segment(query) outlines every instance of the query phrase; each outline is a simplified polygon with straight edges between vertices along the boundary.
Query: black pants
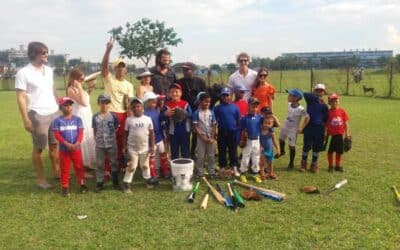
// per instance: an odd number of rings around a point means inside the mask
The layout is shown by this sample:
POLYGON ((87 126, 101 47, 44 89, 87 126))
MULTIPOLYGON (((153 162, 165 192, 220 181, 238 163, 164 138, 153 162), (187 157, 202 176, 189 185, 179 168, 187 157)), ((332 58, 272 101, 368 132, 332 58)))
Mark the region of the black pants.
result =
POLYGON ((238 166, 237 155, 237 148, 236 131, 229 131, 221 129, 219 129, 218 132, 217 144, 218 146, 218 157, 219 167, 224 167, 228 166, 226 156, 228 150, 229 158, 229 166, 231 167, 238 166))

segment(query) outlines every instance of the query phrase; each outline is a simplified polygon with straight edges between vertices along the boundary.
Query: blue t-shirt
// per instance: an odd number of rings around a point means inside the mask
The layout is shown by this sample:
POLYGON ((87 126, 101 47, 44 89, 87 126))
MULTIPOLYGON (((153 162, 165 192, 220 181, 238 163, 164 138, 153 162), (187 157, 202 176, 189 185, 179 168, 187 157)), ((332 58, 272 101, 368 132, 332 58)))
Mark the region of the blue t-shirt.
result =
POLYGON ((233 104, 229 103, 228 104, 224 103, 220 104, 214 108, 214 113, 218 124, 218 128, 221 129, 229 131, 235 131, 238 129, 239 123, 241 117, 240 112, 237 106, 233 104))
POLYGON ((257 114, 247 114, 246 116, 241 119, 241 130, 246 130, 248 135, 248 138, 252 140, 255 140, 259 138, 262 124, 263 118, 261 115, 257 114))
POLYGON ((309 114, 310 120, 307 126, 324 126, 327 120, 328 110, 328 106, 324 103, 320 103, 320 98, 316 95, 312 93, 304 93, 304 98, 307 104, 307 113, 309 114))
POLYGON ((152 121, 155 135, 155 143, 157 143, 163 140, 164 136, 162 130, 161 123, 161 119, 160 112, 156 109, 145 109, 144 113, 145 115, 150 117, 152 121))
MULTIPOLYGON (((53 123, 52 128, 53 131, 59 131, 61 135, 64 139, 67 142, 73 144, 77 142, 79 131, 79 129, 83 129, 83 124, 81 118, 80 118, 76 116, 72 116, 71 119, 63 119, 65 118, 61 116, 57 118, 56 118, 53 123)), ((60 144, 60 150, 64 151, 68 151, 67 147, 63 144, 60 144)))
POLYGON ((267 134, 260 133, 260 146, 263 147, 263 151, 265 152, 265 151, 269 152, 273 151, 273 144, 272 135, 274 132, 274 128, 270 128, 267 134))

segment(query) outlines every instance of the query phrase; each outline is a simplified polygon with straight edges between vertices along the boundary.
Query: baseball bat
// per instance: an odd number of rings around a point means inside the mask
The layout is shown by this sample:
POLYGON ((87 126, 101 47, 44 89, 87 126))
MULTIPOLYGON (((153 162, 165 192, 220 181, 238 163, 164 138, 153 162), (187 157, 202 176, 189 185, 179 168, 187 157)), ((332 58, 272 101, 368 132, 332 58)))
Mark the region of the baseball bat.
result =
POLYGON ((284 200, 283 197, 275 194, 264 192, 259 190, 255 190, 256 193, 272 200, 280 202, 284 200))
POLYGON ((238 211, 239 208, 237 199, 235 197, 229 182, 227 184, 228 192, 229 196, 230 195, 232 201, 233 207, 235 211, 238 211))
POLYGON ((339 189, 343 186, 348 183, 347 179, 345 179, 341 181, 336 184, 330 189, 326 192, 326 195, 328 195, 332 192, 339 189))
POLYGON ((284 199, 286 199, 286 194, 282 193, 276 191, 263 188, 248 184, 241 182, 237 180, 233 180, 232 184, 236 184, 243 187, 250 188, 256 191, 257 190, 267 193, 270 193, 275 195, 280 196, 284 199))
POLYGON ((241 196, 233 186, 231 186, 233 192, 236 200, 238 201, 238 206, 242 208, 244 208, 245 207, 244 200, 241 196))
POLYGON ((226 195, 222 189, 219 184, 216 184, 216 188, 219 193, 224 197, 225 201, 225 205, 229 208, 234 209, 234 207, 232 201, 228 195, 226 195))
POLYGON ((219 192, 209 183, 205 177, 202 177, 202 179, 210 189, 211 191, 211 192, 217 201, 221 204, 225 204, 225 200, 219 192))
POLYGON ((97 76, 101 75, 101 72, 99 71, 97 72, 96 72, 87 76, 84 78, 84 82, 91 81, 91 80, 95 80, 97 77, 97 76))
POLYGON ((209 195, 210 194, 206 193, 201 203, 200 208, 201 209, 206 209, 207 207, 209 196, 209 195))
POLYGON ((397 201, 400 202, 400 194, 397 189, 395 185, 392 186, 392 187, 396 196, 397 201))
POLYGON ((200 182, 196 182, 196 183, 194 187, 189 195, 187 200, 188 200, 189 203, 193 203, 197 192, 198 192, 200 184, 200 182))

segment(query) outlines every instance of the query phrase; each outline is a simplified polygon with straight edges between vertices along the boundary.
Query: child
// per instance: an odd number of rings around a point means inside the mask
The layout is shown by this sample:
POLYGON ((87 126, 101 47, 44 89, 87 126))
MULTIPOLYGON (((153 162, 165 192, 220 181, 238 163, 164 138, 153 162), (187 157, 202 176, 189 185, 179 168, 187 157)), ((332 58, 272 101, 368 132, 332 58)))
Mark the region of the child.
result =
POLYGON ((349 118, 345 110, 339 108, 339 96, 334 93, 328 97, 328 102, 330 106, 328 113, 328 118, 326 128, 326 141, 329 135, 331 138, 328 150, 328 161, 329 165, 328 170, 329 172, 333 172, 333 170, 343 172, 343 168, 341 165, 341 157, 344 151, 343 148, 343 135, 348 138, 350 135, 348 129, 348 122, 349 118), (333 166, 333 152, 337 153, 336 154, 336 160, 335 169, 333 166))
POLYGON ((197 175, 199 178, 204 176, 204 158, 208 155, 208 173, 211 178, 215 178, 214 158, 215 154, 215 149, 214 144, 216 132, 216 121, 215 116, 213 111, 209 109, 211 101, 211 98, 209 94, 205 92, 201 92, 198 96, 199 104, 199 108, 194 112, 193 117, 193 121, 194 129, 197 135, 197 142, 196 147, 197 159, 196 163, 197 175))
POLYGON ((164 119, 160 116, 160 112, 157 106, 159 96, 152 92, 145 92, 143 102, 144 100, 145 108, 144 114, 152 119, 155 137, 155 155, 150 155, 150 161, 149 165, 150 167, 151 175, 157 184, 157 177, 160 177, 160 171, 165 178, 169 178, 168 162, 167 153, 165 149, 164 140, 164 135, 163 130, 161 124, 164 119))
POLYGON ((297 89, 293 89, 288 92, 288 111, 286 119, 281 129, 280 134, 279 141, 281 153, 281 156, 285 155, 285 142, 287 138, 290 152, 290 159, 288 167, 289 170, 293 169, 294 165, 295 152, 295 148, 297 139, 297 135, 302 133, 310 118, 304 107, 299 104, 299 102, 302 98, 303 95, 301 91, 297 89), (304 119, 302 124, 300 127, 300 123, 302 118, 304 119))
POLYGON ((190 158, 189 141, 189 134, 191 129, 190 124, 191 113, 191 109, 189 105, 186 101, 181 99, 182 93, 182 89, 180 85, 174 82, 169 88, 169 94, 170 100, 165 103, 165 108, 162 114, 169 118, 168 128, 168 132, 170 141, 171 155, 171 159, 176 159, 180 157, 186 158, 190 158))
POLYGON ((273 126, 275 128, 280 127, 280 122, 276 115, 274 115, 271 109, 269 108, 271 107, 263 107, 262 109, 261 107, 260 113, 263 117, 264 118, 273 118, 274 121, 273 126))
POLYGON ((101 110, 93 116, 92 123, 96 145, 97 170, 96 173, 96 192, 101 192, 103 189, 104 183, 105 169, 104 169, 106 158, 111 166, 111 173, 113 185, 114 189, 120 189, 118 177, 119 170, 118 169, 118 164, 117 153, 118 155, 116 140, 116 132, 119 126, 118 119, 109 111, 111 100, 109 95, 103 94, 98 96, 97 104, 101 110))
POLYGON ((131 183, 139 161, 143 177, 145 181, 147 188, 152 188, 154 184, 150 174, 149 163, 149 155, 154 154, 154 147, 155 143, 153 126, 151 118, 143 114, 144 110, 142 101, 138 98, 133 98, 130 104, 130 107, 133 115, 127 118, 125 125, 124 151, 128 153, 129 159, 123 181, 123 189, 124 193, 131 193, 131 183))
POLYGON ((61 178, 62 196, 69 196, 69 181, 70 163, 72 161, 76 174, 78 185, 80 185, 80 192, 84 193, 88 191, 84 179, 84 174, 82 156, 80 145, 83 138, 83 125, 82 121, 79 117, 72 115, 72 104, 74 103, 72 99, 68 97, 64 97, 59 100, 59 106, 63 116, 60 116, 54 120, 52 127, 55 137, 60 144, 59 153, 61 172, 61 178))
POLYGON ((225 87, 221 89, 220 97, 221 103, 215 107, 214 111, 218 126, 217 147, 218 145, 218 160, 220 169, 228 167, 227 166, 226 154, 228 149, 230 167, 235 171, 235 176, 239 175, 239 172, 237 168, 238 164, 237 157, 237 132, 239 128, 240 117, 240 112, 237 106, 231 103, 231 91, 229 87, 225 87))
POLYGON ((241 115, 241 117, 245 117, 247 113, 248 109, 248 104, 246 100, 244 98, 245 93, 248 91, 244 86, 244 85, 241 84, 241 85, 235 87, 234 92, 235 90, 235 99, 233 103, 238 107, 241 115))
POLYGON ((271 117, 265 118, 263 120, 260 137, 261 151, 262 152, 261 157, 261 168, 260 170, 262 179, 266 178, 264 177, 265 169, 265 162, 268 168, 268 173, 267 178, 276 179, 276 176, 273 171, 273 165, 274 155, 273 148, 275 147, 276 151, 275 155, 280 156, 280 149, 274 134, 274 119, 271 117))
POLYGON ((307 104, 307 112, 309 115, 310 119, 303 131, 304 135, 303 140, 303 149, 300 172, 305 172, 307 168, 307 163, 308 153, 312 148, 312 153, 311 172, 316 173, 318 172, 318 164, 317 166, 318 156, 319 152, 323 151, 325 124, 327 119, 328 107, 324 102, 322 98, 326 91, 325 85, 318 82, 313 89, 313 93, 304 93, 304 97, 307 104))
POLYGON ((257 98, 252 97, 248 101, 249 106, 247 115, 241 119, 241 133, 246 134, 241 136, 243 138, 247 138, 246 141, 245 146, 242 151, 242 157, 240 169, 241 174, 240 177, 241 182, 247 183, 246 173, 249 163, 251 157, 251 167, 254 174, 253 178, 257 183, 261 183, 262 181, 259 174, 260 170, 259 168, 260 150, 260 135, 262 120, 262 116, 256 113, 258 108, 259 102, 257 98))

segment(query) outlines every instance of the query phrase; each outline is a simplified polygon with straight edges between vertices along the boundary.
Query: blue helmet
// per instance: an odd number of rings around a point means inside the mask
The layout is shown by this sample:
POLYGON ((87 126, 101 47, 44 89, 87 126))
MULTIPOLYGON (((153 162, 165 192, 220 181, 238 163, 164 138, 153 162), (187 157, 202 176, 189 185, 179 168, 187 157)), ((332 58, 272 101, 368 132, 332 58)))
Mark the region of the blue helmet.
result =
POLYGON ((303 95, 302 91, 301 91, 298 89, 292 89, 288 91, 288 94, 296 97, 298 101, 302 99, 303 95))

